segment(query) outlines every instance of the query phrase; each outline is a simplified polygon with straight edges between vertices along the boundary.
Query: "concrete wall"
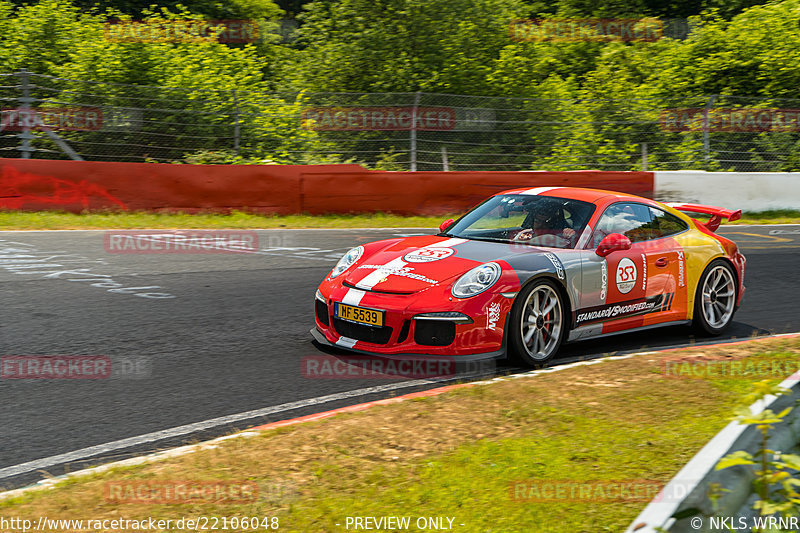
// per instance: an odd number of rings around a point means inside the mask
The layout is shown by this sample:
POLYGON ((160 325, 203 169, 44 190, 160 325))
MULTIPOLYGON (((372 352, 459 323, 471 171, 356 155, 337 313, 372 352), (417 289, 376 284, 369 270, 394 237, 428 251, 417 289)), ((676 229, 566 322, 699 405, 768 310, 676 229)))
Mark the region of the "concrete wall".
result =
POLYGON ((773 209, 791 209, 800 210, 800 173, 741 173, 690 171, 656 171, 654 179, 655 199, 666 202, 681 202, 705 204, 746 211, 761 211, 773 209))

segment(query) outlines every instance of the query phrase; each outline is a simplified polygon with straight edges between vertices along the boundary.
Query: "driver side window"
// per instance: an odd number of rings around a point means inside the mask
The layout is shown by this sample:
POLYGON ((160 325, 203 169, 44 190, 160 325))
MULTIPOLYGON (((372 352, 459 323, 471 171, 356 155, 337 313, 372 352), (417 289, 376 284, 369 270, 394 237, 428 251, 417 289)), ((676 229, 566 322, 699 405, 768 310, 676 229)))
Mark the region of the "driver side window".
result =
POLYGON ((628 237, 634 243, 652 239, 651 216, 650 209, 646 205, 635 203, 617 203, 608 207, 599 220, 590 240, 590 247, 597 247, 603 238, 612 233, 619 233, 628 237))

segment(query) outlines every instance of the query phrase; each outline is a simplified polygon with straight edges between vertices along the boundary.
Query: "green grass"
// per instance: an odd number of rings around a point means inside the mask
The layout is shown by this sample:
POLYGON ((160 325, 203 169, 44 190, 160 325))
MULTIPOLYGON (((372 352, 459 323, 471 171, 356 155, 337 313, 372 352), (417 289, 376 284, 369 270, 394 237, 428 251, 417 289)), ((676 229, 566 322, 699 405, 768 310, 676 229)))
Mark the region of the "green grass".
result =
POLYGON ((204 228, 258 229, 283 228, 362 228, 385 227, 438 227, 441 222, 452 217, 444 216, 440 217, 404 216, 381 213, 357 215, 291 215, 281 216, 260 215, 238 211, 233 211, 230 215, 208 213, 202 214, 164 214, 139 212, 129 213, 109 212, 80 214, 57 212, 36 212, 0 211, 0 230, 115 229, 138 229, 149 228, 160 229, 177 228, 181 229, 204 228))
POLYGON ((557 533, 620 531, 637 515, 647 502, 558 501, 543 503, 516 500, 510 492, 513 482, 558 479, 572 482, 642 480, 664 484, 712 437, 725 426, 752 386, 752 379, 728 378, 677 379, 664 376, 664 359, 688 357, 796 361, 800 352, 800 339, 772 340, 739 345, 703 348, 610 361, 539 376, 459 389, 444 395, 391 405, 222 443, 219 447, 148 465, 121 469, 69 482, 52 490, 31 493, 0 504, 2 516, 42 516, 66 518, 220 516, 278 516, 282 532, 343 531, 347 516, 453 517, 456 530, 467 532, 547 531, 557 533), (265 490, 265 497, 249 504, 142 505, 103 501, 104 483, 143 480, 250 480, 264 487, 290 487, 285 491, 265 490))
POLYGON ((796 210, 781 209, 779 210, 771 210, 760 212, 744 212, 740 221, 733 222, 736 224, 796 224, 800 223, 800 211, 796 210))
MULTIPOLYGON (((152 228, 157 229, 180 228, 186 229, 199 228, 265 229, 278 228, 366 228, 389 227, 414 227, 435 228, 447 218, 457 218, 459 214, 429 217, 423 216, 401 216, 388 213, 341 215, 296 215, 280 216, 258 215, 234 210, 230 215, 216 214, 164 214, 137 212, 107 212, 78 214, 58 212, 34 212, 0 211, 0 230, 47 230, 70 229, 135 229, 152 228)), ((775 210, 761 213, 744 213, 742 219, 734 224, 800 223, 800 211, 786 210, 775 210)))

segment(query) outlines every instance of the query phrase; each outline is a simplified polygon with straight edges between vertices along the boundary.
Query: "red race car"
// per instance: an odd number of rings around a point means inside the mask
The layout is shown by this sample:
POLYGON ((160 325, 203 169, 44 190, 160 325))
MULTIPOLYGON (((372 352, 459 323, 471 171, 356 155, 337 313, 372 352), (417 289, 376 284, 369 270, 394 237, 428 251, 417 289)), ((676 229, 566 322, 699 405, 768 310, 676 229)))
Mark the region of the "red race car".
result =
POLYGON ((600 190, 559 187, 509 190, 491 197, 457 220, 443 222, 437 235, 388 239, 350 249, 321 283, 315 297, 316 326, 311 331, 316 341, 354 351, 387 356, 414 354, 457 356, 463 359, 507 356, 526 365, 543 364, 555 355, 562 343, 674 324, 693 324, 702 334, 720 334, 731 321, 744 293, 745 260, 735 243, 714 233, 723 219, 736 220, 742 212, 695 204, 667 205, 646 198, 600 190), (683 212, 709 214, 707 222, 698 221, 683 212))

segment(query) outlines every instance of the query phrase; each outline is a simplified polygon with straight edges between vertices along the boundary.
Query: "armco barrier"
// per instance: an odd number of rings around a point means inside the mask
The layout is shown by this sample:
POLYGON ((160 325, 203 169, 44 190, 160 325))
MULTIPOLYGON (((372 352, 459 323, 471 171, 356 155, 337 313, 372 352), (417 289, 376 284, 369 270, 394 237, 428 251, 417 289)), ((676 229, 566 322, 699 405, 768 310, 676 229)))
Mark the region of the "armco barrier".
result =
POLYGON ((609 189, 653 197, 653 174, 649 172, 612 172, 590 171, 550 172, 401 172, 371 171, 356 165, 320 165, 298 166, 266 165, 186 165, 46 160, 0 159, 0 209, 71 211, 117 209, 151 211, 224 212, 236 209, 260 213, 288 214, 306 212, 313 214, 381 211, 412 215, 434 215, 464 211, 493 193, 511 188, 566 185, 609 189))
MULTIPOLYGON (((753 486, 754 474, 752 468, 742 465, 721 470, 714 469, 722 457, 741 450, 754 454, 760 449, 762 435, 755 425, 744 426, 735 421, 730 423, 698 452, 626 529, 624 533, 670 533, 715 532, 729 529, 722 527, 713 527, 709 517, 728 518, 728 523, 737 525, 732 530, 752 530, 744 527, 742 523, 754 523, 747 519, 757 514, 752 507, 756 499, 753 486), (725 489, 715 498, 708 497, 712 492, 712 484, 725 489), (739 518, 745 518, 741 524, 739 518)), ((771 395, 750 406, 751 413, 756 414, 768 409, 775 413, 779 413, 788 407, 794 407, 790 413, 770 431, 767 447, 772 450, 780 450, 786 453, 797 453, 797 447, 800 440, 800 409, 795 406, 800 400, 800 373, 795 373, 780 384, 782 388, 790 389, 790 394, 776 397, 771 395)))

